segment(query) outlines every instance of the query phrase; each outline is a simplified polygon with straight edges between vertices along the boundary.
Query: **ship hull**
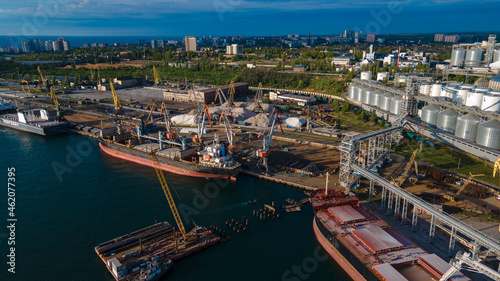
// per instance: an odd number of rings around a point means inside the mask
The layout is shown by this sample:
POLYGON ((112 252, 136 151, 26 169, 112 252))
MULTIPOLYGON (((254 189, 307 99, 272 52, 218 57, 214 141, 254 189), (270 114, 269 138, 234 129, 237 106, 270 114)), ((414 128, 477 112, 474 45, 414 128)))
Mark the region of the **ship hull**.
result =
POLYGON ((313 226, 314 232, 318 241, 322 246, 329 254, 342 268, 354 281, 367 281, 356 269, 350 262, 346 260, 344 256, 332 245, 319 229, 317 223, 316 218, 313 221, 313 226))
POLYGON ((60 125, 41 127, 23 123, 18 122, 18 121, 2 117, 0 117, 0 126, 11 128, 17 130, 36 134, 44 136, 49 135, 53 135, 63 133, 66 128, 66 124, 64 123, 60 124, 60 125))
MULTIPOLYGON (((192 177, 207 178, 229 178, 235 181, 238 169, 234 170, 228 170, 226 174, 222 174, 203 172, 198 171, 194 165, 185 164, 181 166, 177 166, 173 165, 175 163, 166 163, 159 158, 160 162, 159 165, 162 170, 176 174, 192 177)), ((109 147, 101 142, 99 144, 102 151, 111 156, 143 165, 153 167, 153 169, 156 165, 154 161, 149 158, 134 155, 130 153, 109 147)), ((169 160, 170 162, 174 162, 176 160, 169 160)))

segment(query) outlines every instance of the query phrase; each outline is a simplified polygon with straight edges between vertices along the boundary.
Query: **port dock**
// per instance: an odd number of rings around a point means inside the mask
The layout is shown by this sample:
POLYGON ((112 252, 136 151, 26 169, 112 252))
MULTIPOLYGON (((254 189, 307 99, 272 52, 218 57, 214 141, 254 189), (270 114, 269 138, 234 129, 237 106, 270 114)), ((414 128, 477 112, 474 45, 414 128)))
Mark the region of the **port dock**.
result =
POLYGON ((117 281, 132 280, 138 276, 141 269, 146 268, 146 261, 153 257, 158 257, 163 263, 169 260, 176 261, 214 245, 224 240, 212 231, 205 228, 199 227, 195 230, 196 238, 189 241, 184 241, 183 235, 168 222, 161 222, 147 227, 103 243, 95 247, 95 251, 110 272, 117 281))

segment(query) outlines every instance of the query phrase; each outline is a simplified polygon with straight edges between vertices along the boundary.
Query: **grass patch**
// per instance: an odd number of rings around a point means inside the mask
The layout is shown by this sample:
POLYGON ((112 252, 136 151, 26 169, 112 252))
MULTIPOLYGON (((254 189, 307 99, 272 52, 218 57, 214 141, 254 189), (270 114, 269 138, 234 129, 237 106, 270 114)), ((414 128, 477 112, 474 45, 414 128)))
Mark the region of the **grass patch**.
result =
MULTIPOLYGON (((432 166, 452 171, 464 175, 469 175, 469 172, 473 174, 483 174, 486 176, 477 177, 479 180, 493 184, 498 186, 499 182, 499 179, 492 176, 494 164, 471 155, 459 150, 438 143, 435 148, 425 145, 422 153, 417 154, 416 161, 432 166)), ((395 148, 396 152, 394 154, 407 158, 411 158, 412 150, 406 143, 395 148)), ((416 140, 411 140, 410 145, 415 149, 419 147, 419 145, 416 140)))

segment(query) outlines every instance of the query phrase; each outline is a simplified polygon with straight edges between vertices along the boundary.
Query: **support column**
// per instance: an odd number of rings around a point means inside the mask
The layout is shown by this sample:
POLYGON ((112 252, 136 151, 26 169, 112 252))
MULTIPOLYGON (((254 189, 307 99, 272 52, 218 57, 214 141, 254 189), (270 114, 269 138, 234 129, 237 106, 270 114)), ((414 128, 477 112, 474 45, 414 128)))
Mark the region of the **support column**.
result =
MULTIPOLYGON (((497 270, 500 274, 500 264, 499 262, 499 266, 497 270)), ((497 256, 497 260, 499 260, 500 262, 500 256, 497 256)))
POLYGON ((418 206, 414 205, 413 207, 413 211, 412 222, 411 231, 415 231, 417 226, 418 216, 418 206))
POLYGON ((402 212, 401 214, 402 218, 401 219, 401 223, 404 224, 406 223, 407 216, 408 202, 406 198, 403 198, 402 212))
POLYGON ((374 185, 374 181, 372 180, 370 180, 369 195, 369 202, 372 202, 373 200, 374 185))
POLYGON ((388 191, 388 199, 387 208, 387 212, 388 216, 390 214, 392 210, 393 196, 392 192, 389 189, 388 191))
POLYGON ((386 204, 386 200, 387 190, 385 186, 383 186, 382 189, 381 207, 381 210, 384 210, 386 204))
POLYGON ((396 194, 395 203, 394 214, 394 218, 397 219, 399 214, 400 214, 400 203, 401 199, 399 195, 396 194))
POLYGON ((453 253, 455 245, 455 240, 456 230, 454 226, 452 226, 451 233, 450 233, 449 250, 448 255, 451 256, 453 255, 453 253))
POLYGON ((430 227, 429 234, 429 243, 433 243, 434 242, 435 234, 436 219, 437 218, 433 215, 432 214, 430 227))

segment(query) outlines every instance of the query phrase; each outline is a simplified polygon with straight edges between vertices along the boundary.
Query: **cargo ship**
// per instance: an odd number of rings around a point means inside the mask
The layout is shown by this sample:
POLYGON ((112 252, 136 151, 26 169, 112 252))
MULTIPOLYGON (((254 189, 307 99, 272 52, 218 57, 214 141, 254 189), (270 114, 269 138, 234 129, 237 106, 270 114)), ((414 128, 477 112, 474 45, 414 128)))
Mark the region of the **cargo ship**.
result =
MULTIPOLYGON (((315 213, 313 224, 314 232, 319 243, 353 280, 366 280, 371 281, 408 280, 413 281, 438 280, 451 268, 450 264, 435 254, 429 253, 398 230, 366 208, 360 206, 357 198, 347 195, 342 191, 334 189, 324 189, 311 193, 310 199, 315 213)), ((456 271, 449 280, 460 281, 471 280, 459 271, 456 271)))
POLYGON ((125 235, 124 235, 103 243, 95 247, 95 251, 112 275, 116 281, 137 280, 159 280, 171 269, 173 262, 181 259, 197 252, 224 241, 225 240, 211 230, 202 227, 198 227, 193 230, 193 234, 187 242, 179 231, 167 222, 161 222, 125 235))
POLYGON ((235 180, 240 168, 240 164, 234 161, 224 145, 216 143, 207 146, 204 150, 199 151, 200 147, 181 147, 175 146, 165 147, 156 142, 145 141, 139 137, 132 137, 127 139, 119 141, 115 141, 103 139, 100 142, 100 147, 102 151, 111 156, 151 167, 155 167, 155 163, 150 158, 150 152, 155 151, 162 170, 173 173, 192 177, 213 178, 228 178, 235 180))
POLYGON ((0 101, 0 125, 22 131, 33 133, 44 136, 58 134, 64 132, 67 127, 67 122, 63 122, 57 121, 51 118, 47 109, 34 109, 23 111, 19 111, 12 105, 1 100, 0 101))

